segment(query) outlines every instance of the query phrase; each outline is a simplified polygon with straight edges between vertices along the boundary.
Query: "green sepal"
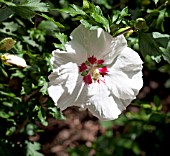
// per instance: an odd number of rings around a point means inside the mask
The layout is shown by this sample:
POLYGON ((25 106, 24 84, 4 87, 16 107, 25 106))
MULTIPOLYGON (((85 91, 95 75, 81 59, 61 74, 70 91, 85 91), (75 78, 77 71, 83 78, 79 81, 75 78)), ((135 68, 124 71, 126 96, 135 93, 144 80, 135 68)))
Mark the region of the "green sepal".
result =
POLYGON ((85 64, 89 66, 91 65, 89 61, 86 61, 85 64))
POLYGON ((88 71, 84 71, 80 74, 83 76, 86 76, 88 73, 88 71))

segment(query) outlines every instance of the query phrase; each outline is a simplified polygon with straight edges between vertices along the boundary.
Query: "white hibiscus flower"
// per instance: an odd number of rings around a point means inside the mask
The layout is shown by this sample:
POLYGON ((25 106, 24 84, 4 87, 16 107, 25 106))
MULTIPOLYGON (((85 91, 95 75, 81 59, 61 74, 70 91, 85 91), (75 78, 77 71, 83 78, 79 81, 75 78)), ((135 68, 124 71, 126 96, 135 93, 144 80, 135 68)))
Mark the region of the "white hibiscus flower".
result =
POLYGON ((125 37, 122 35, 114 38, 109 34, 100 28, 96 30, 90 30, 86 29, 83 25, 79 25, 71 34, 71 40, 66 45, 66 51, 62 51, 58 50, 53 51, 53 56, 51 60, 53 67, 53 72, 49 76, 49 86, 48 91, 50 96, 53 100, 56 105, 62 110, 72 106, 77 106, 83 109, 87 109, 95 116, 102 120, 109 120, 116 119, 121 112, 125 109, 136 96, 143 85, 142 74, 142 61, 137 53, 131 49, 127 47, 127 43, 125 37))

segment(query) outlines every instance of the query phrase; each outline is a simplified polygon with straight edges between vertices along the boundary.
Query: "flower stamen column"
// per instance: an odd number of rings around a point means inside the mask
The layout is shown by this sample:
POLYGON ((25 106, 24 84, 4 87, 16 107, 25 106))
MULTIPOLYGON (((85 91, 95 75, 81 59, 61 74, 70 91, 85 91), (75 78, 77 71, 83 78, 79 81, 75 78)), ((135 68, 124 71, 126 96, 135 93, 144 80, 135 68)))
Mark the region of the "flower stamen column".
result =
POLYGON ((83 81, 88 85, 92 83, 98 81, 96 82, 100 83, 100 81, 104 82, 104 74, 105 76, 108 72, 108 71, 107 67, 103 65, 104 61, 105 60, 98 60, 93 56, 89 57, 88 57, 87 61, 83 62, 79 67, 79 71, 80 73, 83 77, 83 81))

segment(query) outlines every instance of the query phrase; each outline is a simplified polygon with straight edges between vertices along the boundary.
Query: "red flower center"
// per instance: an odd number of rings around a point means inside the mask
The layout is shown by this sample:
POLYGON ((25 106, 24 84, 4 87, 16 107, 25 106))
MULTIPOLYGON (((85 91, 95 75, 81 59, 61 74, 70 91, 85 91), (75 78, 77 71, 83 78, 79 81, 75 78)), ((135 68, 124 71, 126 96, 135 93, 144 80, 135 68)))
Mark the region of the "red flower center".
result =
POLYGON ((88 58, 88 59, 79 66, 79 71, 83 77, 83 82, 84 80, 85 84, 89 84, 88 85, 92 83, 98 81, 96 82, 100 83, 100 81, 104 82, 103 80, 104 76, 108 73, 108 71, 107 67, 103 65, 104 61, 105 60, 97 60, 97 58, 93 56, 89 57, 88 58))

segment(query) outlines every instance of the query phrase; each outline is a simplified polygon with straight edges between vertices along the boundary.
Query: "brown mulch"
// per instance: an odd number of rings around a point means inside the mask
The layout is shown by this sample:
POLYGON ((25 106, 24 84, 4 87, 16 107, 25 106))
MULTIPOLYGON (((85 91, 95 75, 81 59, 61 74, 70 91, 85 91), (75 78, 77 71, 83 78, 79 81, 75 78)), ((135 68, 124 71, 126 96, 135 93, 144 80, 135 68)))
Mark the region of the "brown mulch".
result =
POLYGON ((98 134, 103 129, 99 126, 99 122, 97 118, 93 116, 87 111, 81 111, 76 107, 70 107, 72 108, 67 108, 63 113, 63 115, 67 118, 64 120, 56 120, 52 118, 48 118, 48 123, 50 124, 46 127, 43 126, 38 123, 39 128, 43 129, 45 131, 42 133, 40 133, 33 137, 30 137, 30 140, 40 142, 42 145, 42 151, 45 156, 69 156, 66 149, 71 148, 73 148, 81 144, 83 144, 89 147, 93 144, 92 143, 96 138, 98 134))
MULTIPOLYGON (((70 107, 72 108, 67 108, 63 113, 63 114, 66 118, 66 120, 56 120, 52 118, 48 118, 48 123, 50 124, 46 127, 42 127, 44 126, 37 124, 39 128, 44 130, 44 132, 40 133, 33 137, 30 137, 30 140, 40 142, 42 146, 42 151, 45 156, 69 156, 69 155, 67 151, 68 148, 74 148, 78 146, 79 145, 86 145, 87 147, 91 147, 93 141, 95 141, 98 136, 104 132, 104 128, 101 127, 97 118, 93 116, 87 111, 79 111, 77 107, 70 107)), ((159 73, 150 71, 144 71, 144 85, 139 94, 137 98, 143 101, 152 102, 153 102, 154 96, 154 95, 158 95, 162 100, 163 108, 165 112, 170 110, 170 100, 169 102, 170 96, 170 89, 165 87, 164 85, 169 76, 168 74, 159 73)), ((92 151, 91 156, 95 155, 94 154, 94 151, 92 151)), ((131 106, 127 108, 127 112, 131 107, 131 106)))

